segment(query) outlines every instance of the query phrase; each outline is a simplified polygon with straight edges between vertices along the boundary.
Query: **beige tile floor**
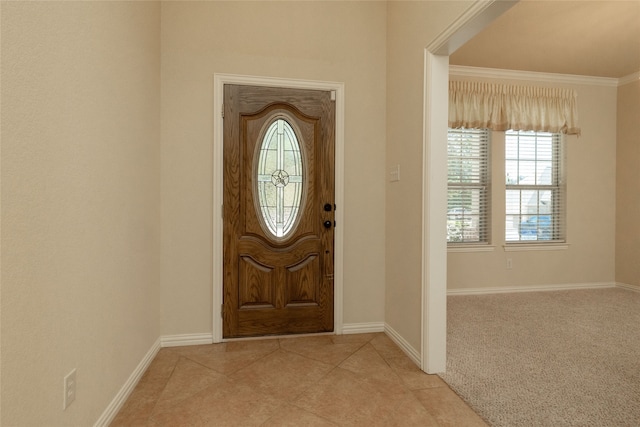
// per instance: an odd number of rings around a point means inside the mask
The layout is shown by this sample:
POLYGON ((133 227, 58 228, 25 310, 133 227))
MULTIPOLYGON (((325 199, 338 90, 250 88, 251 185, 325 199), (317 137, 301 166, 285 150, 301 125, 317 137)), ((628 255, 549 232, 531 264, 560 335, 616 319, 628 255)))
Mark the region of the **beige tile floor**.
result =
POLYGON ((228 342, 219 344, 161 349, 111 425, 118 426, 408 426, 487 426, 438 376, 424 374, 384 333, 351 335, 328 335, 228 342))

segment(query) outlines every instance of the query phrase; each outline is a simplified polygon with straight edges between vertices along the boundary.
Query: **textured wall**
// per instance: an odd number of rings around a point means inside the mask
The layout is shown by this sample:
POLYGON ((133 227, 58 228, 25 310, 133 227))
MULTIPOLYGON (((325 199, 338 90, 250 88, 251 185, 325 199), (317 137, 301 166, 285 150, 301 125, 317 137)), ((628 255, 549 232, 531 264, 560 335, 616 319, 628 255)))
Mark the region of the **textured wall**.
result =
POLYGON ((638 167, 640 160, 640 80, 618 87, 617 116, 617 150, 616 235, 616 282, 640 286, 640 214, 640 179, 638 175, 638 167))
POLYGON ((162 331, 164 335, 212 332, 212 216, 221 208, 212 206, 213 176, 212 148, 213 140, 213 74, 220 73, 344 82, 346 99, 345 136, 345 206, 338 206, 345 214, 344 235, 344 323, 379 322, 384 321, 385 152, 386 3, 382 2, 168 2, 162 4, 162 331))
POLYGON ((2 2, 1 40, 2 58, 2 124, 1 262, 2 426, 50 426, 93 425, 159 336, 159 184, 160 180, 159 121, 159 4, 148 2, 2 2), (63 413, 63 376, 77 368, 77 400, 63 413))
POLYGON ((422 229, 422 176, 424 97, 423 89, 425 48, 452 22, 469 6, 472 2, 431 2, 396 1, 388 3, 387 74, 387 140, 386 157, 387 171, 399 164, 401 169, 401 181, 387 182, 386 227, 386 290, 385 321, 401 335, 418 352, 421 347, 421 317, 422 287, 421 269, 422 255, 421 237, 422 229))

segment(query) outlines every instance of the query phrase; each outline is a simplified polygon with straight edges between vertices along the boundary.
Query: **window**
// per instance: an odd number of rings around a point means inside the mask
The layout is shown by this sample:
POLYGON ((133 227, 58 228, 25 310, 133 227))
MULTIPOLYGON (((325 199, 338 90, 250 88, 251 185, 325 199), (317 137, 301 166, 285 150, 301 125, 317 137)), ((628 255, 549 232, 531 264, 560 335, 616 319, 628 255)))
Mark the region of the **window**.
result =
POLYGON ((448 129, 448 186, 447 239, 448 243, 489 243, 489 196, 490 192, 489 179, 489 131, 485 129, 461 129, 448 129))
POLYGON ((260 210, 264 221, 270 233, 277 238, 285 237, 294 227, 299 213, 303 188, 303 167, 300 146, 294 130, 286 120, 279 118, 272 123, 267 130, 261 145, 257 162, 257 192, 260 210))
POLYGON ((507 243, 522 242, 564 242, 565 238, 564 222, 565 212, 565 198, 563 168, 563 140, 560 134, 528 131, 507 131, 505 137, 506 204, 505 239, 507 243))

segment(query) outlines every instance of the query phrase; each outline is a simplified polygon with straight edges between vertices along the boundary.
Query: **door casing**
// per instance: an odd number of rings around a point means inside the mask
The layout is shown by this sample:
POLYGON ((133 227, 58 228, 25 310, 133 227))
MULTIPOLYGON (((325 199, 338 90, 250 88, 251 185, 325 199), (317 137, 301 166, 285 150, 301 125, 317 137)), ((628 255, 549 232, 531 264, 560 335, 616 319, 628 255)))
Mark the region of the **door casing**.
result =
POLYGON ((335 213, 336 227, 334 231, 334 334, 341 334, 343 326, 343 283, 344 203, 344 83, 263 77, 215 73, 214 78, 214 104, 213 179, 213 234, 212 238, 213 267, 212 271, 213 299, 212 339, 214 343, 223 342, 222 306, 223 300, 223 221, 222 217, 223 193, 223 105, 224 84, 229 84, 332 91, 335 95, 335 202, 337 207, 335 213))

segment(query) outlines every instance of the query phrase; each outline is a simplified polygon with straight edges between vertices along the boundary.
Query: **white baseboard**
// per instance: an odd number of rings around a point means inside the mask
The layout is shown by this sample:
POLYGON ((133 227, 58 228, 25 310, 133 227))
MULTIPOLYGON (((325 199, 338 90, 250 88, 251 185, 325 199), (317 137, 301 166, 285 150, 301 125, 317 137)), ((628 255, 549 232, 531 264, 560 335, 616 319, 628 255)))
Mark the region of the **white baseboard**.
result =
POLYGON ((627 284, 616 282, 615 286, 636 292, 640 292, 640 286, 627 284))
MULTIPOLYGON (((170 347, 213 344, 213 338, 212 333, 201 333, 197 334, 164 335, 160 337, 160 344, 162 348, 170 347)), ((342 334, 376 333, 385 331, 385 324, 382 322, 369 322, 367 323, 361 323, 345 324, 342 329, 342 334)), ((251 337, 235 339, 228 339, 223 341, 250 340, 254 340, 292 337, 295 335, 286 335, 282 336, 251 337)), ((307 336, 317 336, 318 334, 299 334, 294 337, 307 336)))
POLYGON ((158 339, 152 346, 127 380, 123 386, 93 426, 96 427, 108 426, 113 420, 128 398, 140 379, 151 363, 160 349, 160 339, 158 339))
POLYGON ((351 334, 370 333, 385 332, 385 326, 384 322, 369 322, 367 323, 358 323, 344 324, 342 328, 342 334, 351 334))
POLYGON ((213 333, 200 333, 198 334, 191 334, 169 335, 165 335, 160 337, 161 348, 170 347, 213 344, 213 333))
POLYGON ((386 322, 384 325, 384 332, 388 335, 390 339, 396 343, 400 348, 418 367, 422 367, 420 352, 415 349, 397 332, 389 325, 386 322))
POLYGON ((486 294, 507 293, 528 292, 551 291, 587 289, 609 288, 619 286, 618 284, 607 282, 602 283, 598 282, 592 283, 565 284, 555 285, 535 285, 529 286, 507 287, 470 288, 460 289, 451 289, 447 291, 447 295, 477 295, 486 294))

